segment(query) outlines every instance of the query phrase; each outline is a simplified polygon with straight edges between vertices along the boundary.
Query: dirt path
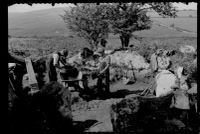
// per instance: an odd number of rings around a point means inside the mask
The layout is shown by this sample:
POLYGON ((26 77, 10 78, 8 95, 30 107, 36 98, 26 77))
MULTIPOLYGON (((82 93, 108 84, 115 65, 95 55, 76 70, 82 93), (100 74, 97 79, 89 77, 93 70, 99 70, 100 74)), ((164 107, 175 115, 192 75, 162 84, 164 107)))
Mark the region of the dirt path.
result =
POLYGON ((135 92, 135 94, 138 90, 142 91, 147 85, 146 83, 140 82, 136 82, 135 84, 129 85, 124 85, 121 80, 118 82, 110 86, 111 94, 115 95, 112 98, 104 100, 94 100, 87 102, 86 101, 75 103, 72 107, 73 120, 76 121, 82 122, 87 122, 87 120, 89 125, 89 122, 94 122, 89 126, 87 126, 87 123, 86 123, 85 127, 83 131, 86 132, 112 132, 113 130, 110 118, 110 108, 111 104, 115 103, 119 101, 127 95, 135 92))

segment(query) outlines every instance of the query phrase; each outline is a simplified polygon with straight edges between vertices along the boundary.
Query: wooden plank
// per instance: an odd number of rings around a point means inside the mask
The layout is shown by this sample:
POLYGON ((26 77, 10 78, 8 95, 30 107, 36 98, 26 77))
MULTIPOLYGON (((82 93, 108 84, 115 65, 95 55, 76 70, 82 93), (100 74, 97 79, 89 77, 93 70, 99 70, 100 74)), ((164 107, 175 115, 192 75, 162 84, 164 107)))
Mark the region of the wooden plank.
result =
POLYGON ((31 59, 28 57, 26 58, 25 59, 26 66, 27 70, 29 79, 29 83, 31 87, 32 90, 39 90, 38 84, 36 78, 32 64, 31 59))

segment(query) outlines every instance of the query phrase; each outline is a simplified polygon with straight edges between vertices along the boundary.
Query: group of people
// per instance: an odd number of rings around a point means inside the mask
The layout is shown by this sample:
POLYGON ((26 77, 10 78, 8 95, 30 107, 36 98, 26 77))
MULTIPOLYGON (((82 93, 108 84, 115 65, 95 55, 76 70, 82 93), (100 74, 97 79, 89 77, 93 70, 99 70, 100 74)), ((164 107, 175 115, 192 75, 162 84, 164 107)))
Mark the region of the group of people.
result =
MULTIPOLYGON (((85 78, 82 70, 77 67, 76 64, 72 64, 68 62, 69 56, 69 52, 67 49, 63 49, 63 50, 55 52, 48 56, 48 58, 44 57, 39 61, 41 62, 32 61, 32 65, 39 85, 40 81, 38 81, 39 74, 45 75, 44 78, 45 83, 41 85, 40 91, 34 94, 30 95, 28 93, 24 92, 25 90, 29 91, 31 87, 24 88, 23 77, 25 78, 26 72, 27 74, 25 59, 17 59, 8 52, 9 58, 8 68, 9 76, 9 102, 8 100, 9 107, 9 120, 11 131, 16 131, 15 128, 20 131, 24 129, 28 131, 35 127, 40 126, 34 129, 34 131, 40 130, 40 127, 43 127, 43 122, 37 122, 43 119, 43 116, 45 121, 44 123, 52 125, 51 127, 57 131, 59 131, 61 128, 66 129, 71 129, 67 123, 72 123, 67 119, 70 114, 70 105, 66 105, 71 101, 68 91, 70 91, 65 89, 62 84, 64 84, 64 86, 73 87, 77 89, 85 88, 85 81, 82 82, 82 88, 80 82, 76 83, 76 79, 80 80, 85 78), (60 84, 60 80, 67 80, 71 81, 75 80, 75 82, 68 83, 64 83, 60 84), (37 125, 30 125, 29 122, 33 123, 37 123, 37 125), (66 94, 68 98, 66 100, 66 94), (18 109, 17 113, 15 109, 18 109), (44 115, 41 117, 40 114, 44 115), (34 117, 30 119, 29 117, 34 117), (67 113, 66 110, 69 110, 67 113), (21 117, 25 117, 21 119, 21 117), (38 65, 39 67, 35 66, 38 65)), ((100 48, 94 52, 87 48, 83 48, 80 54, 80 58, 82 66, 95 73, 99 84, 102 79, 99 75, 103 71, 105 58, 104 49, 100 48)), ((47 124, 47 131, 51 131, 48 129, 50 128, 47 124)), ((41 129, 46 129, 45 127, 41 129)))
POLYGON ((168 93, 170 91, 177 86, 177 81, 182 77, 180 77, 183 72, 183 69, 181 72, 179 68, 183 68, 181 66, 177 66, 174 70, 171 69, 172 63, 172 62, 170 59, 171 52, 163 49, 157 49, 151 56, 151 62, 150 62, 153 75, 153 77, 155 80, 157 88, 154 90, 154 94, 158 97, 168 93))
MULTIPOLYGON (((102 39, 99 47, 96 51, 92 51, 92 50, 86 47, 82 49, 77 58, 72 61, 74 62, 70 62, 69 51, 70 50, 64 49, 60 51, 57 51, 49 55, 46 61, 46 68, 47 76, 45 79, 46 83, 50 82, 55 81, 61 82, 65 87, 70 85, 79 90, 79 89, 88 88, 87 81, 87 77, 85 73, 85 72, 89 71, 90 75, 95 76, 92 78, 97 78, 106 70, 104 70, 109 64, 108 58, 107 57, 105 53, 106 40, 102 39), (77 82, 64 82, 68 80, 71 81, 75 80, 76 81, 77 79, 77 82), (88 70, 84 72, 83 70, 88 70)), ((15 63, 9 63, 9 73, 12 73, 15 68, 16 68, 17 64, 15 63)), ((26 66, 24 61, 23 60, 24 67, 26 66)))
POLYGON ((184 67, 183 67, 179 65, 172 65, 172 61, 170 61, 170 55, 171 55, 169 51, 161 49, 159 49, 154 53, 152 54, 151 59, 151 67, 154 78, 154 85, 155 85, 153 89, 150 89, 153 94, 157 97, 163 96, 166 95, 171 92, 174 92, 174 95, 171 107, 178 109, 185 110, 189 110, 191 106, 190 102, 190 98, 188 92, 190 88, 190 83, 188 83, 187 77, 184 67))
POLYGON ((81 70, 86 70, 90 72, 90 75, 98 77, 100 75, 99 74, 103 73, 104 69, 109 65, 109 60, 105 54, 105 49, 101 47, 99 48, 94 52, 88 48, 84 47, 82 50, 78 55, 78 57, 71 62, 69 60, 68 53, 69 53, 67 49, 62 50, 57 52, 55 52, 49 57, 47 69, 48 71, 49 81, 58 81, 58 79, 59 75, 64 84, 65 87, 67 83, 66 84, 65 80, 81 80, 74 85, 75 81, 73 84, 73 87, 81 89, 82 88, 88 88, 86 74, 81 70))

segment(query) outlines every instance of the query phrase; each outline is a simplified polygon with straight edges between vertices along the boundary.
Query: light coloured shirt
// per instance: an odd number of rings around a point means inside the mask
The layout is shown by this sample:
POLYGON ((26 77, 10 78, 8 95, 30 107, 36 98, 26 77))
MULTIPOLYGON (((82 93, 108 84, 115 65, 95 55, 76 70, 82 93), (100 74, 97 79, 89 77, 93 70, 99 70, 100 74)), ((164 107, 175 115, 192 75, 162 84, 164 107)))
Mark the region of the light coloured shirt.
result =
POLYGON ((54 53, 53 56, 53 64, 54 66, 57 65, 61 67, 62 67, 66 66, 60 61, 60 56, 58 54, 54 53))
POLYGON ((54 67, 56 65, 58 65, 59 59, 59 55, 55 53, 53 55, 53 63, 54 67))
POLYGON ((177 82, 176 84, 177 77, 174 74, 167 70, 162 70, 158 75, 157 73, 156 80, 156 86, 157 84, 156 91, 156 97, 161 97, 159 96, 165 95, 174 89, 171 88, 175 86, 176 86, 177 82))

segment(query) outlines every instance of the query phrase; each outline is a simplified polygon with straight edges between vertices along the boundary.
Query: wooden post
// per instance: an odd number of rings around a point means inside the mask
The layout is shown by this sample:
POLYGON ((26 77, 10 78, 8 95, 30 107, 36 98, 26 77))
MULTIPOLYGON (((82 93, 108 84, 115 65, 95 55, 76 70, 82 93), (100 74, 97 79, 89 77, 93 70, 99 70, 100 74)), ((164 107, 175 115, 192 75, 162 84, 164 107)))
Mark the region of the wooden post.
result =
POLYGON ((110 75, 109 66, 106 72, 106 92, 109 93, 110 93, 110 75))
POLYGON ((39 90, 38 83, 36 79, 32 64, 31 60, 28 56, 28 58, 25 58, 25 61, 28 74, 29 80, 29 84, 31 87, 31 92, 38 91, 39 90))
POLYGON ((111 63, 110 59, 111 60, 109 55, 108 60, 108 67, 105 73, 106 73, 106 92, 109 93, 110 93, 110 61, 111 63))

